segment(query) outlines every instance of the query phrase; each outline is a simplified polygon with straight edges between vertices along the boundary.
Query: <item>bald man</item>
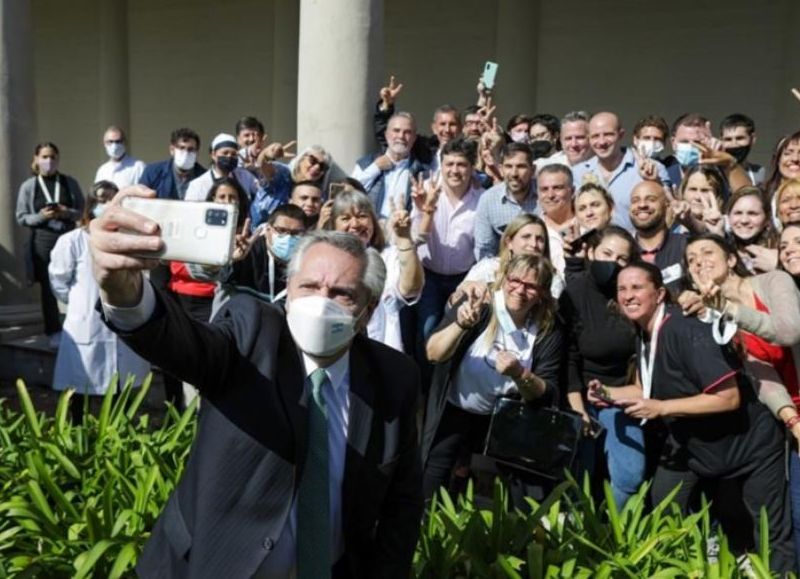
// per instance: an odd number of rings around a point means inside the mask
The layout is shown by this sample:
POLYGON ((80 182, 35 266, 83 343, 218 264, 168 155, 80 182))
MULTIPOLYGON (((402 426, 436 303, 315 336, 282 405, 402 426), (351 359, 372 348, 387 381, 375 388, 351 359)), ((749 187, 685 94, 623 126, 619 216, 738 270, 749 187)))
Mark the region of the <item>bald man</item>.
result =
POLYGON ((642 259, 657 266, 661 271, 667 289, 676 297, 680 289, 679 283, 683 274, 682 260, 687 238, 685 234, 670 231, 667 225, 667 211, 669 203, 666 193, 662 185, 654 181, 643 180, 633 188, 630 198, 630 219, 635 230, 635 237, 642 259))
POLYGON ((670 180, 666 170, 662 164, 653 160, 646 161, 647 166, 640 167, 639 162, 632 148, 621 146, 625 132, 617 115, 610 112, 601 112, 594 115, 589 121, 589 143, 595 157, 572 167, 576 191, 582 185, 589 182, 597 183, 606 188, 615 200, 614 222, 632 232, 633 228, 629 215, 631 193, 634 187, 645 179, 643 174, 660 184, 671 185, 670 180))

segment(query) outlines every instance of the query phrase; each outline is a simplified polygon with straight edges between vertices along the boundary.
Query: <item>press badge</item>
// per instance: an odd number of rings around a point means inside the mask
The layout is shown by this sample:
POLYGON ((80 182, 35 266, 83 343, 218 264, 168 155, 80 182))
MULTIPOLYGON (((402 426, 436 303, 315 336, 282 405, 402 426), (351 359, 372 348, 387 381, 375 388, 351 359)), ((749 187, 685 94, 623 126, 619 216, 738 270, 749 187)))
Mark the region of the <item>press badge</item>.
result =
POLYGON ((677 263, 661 270, 663 281, 665 285, 669 284, 680 279, 683 273, 681 265, 677 263))

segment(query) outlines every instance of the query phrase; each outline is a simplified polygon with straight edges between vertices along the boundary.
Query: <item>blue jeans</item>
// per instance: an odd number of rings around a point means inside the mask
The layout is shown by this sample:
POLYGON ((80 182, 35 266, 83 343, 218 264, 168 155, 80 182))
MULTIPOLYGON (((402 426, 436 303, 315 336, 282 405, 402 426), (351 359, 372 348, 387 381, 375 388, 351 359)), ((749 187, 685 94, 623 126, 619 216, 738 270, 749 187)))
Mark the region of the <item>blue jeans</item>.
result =
POLYGON ((629 498, 637 492, 644 479, 645 473, 645 459, 644 434, 638 420, 629 418, 621 408, 610 407, 597 410, 597 418, 606 430, 605 435, 604 447, 613 495, 618 509, 622 509, 629 498))
POLYGON ((792 443, 789 453, 789 485, 792 513, 793 538, 797 560, 797 570, 800 574, 800 459, 796 445, 792 443))

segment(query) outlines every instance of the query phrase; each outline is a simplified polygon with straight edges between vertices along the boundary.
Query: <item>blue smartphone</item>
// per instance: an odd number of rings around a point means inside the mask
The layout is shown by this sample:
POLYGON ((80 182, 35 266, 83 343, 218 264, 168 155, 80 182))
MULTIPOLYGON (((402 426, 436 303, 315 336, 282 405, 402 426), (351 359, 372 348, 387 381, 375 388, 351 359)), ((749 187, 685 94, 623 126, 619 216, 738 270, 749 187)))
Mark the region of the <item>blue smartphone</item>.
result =
POLYGON ((496 62, 486 61, 482 77, 482 81, 484 86, 486 90, 492 90, 494 87, 496 74, 499 66, 496 62))

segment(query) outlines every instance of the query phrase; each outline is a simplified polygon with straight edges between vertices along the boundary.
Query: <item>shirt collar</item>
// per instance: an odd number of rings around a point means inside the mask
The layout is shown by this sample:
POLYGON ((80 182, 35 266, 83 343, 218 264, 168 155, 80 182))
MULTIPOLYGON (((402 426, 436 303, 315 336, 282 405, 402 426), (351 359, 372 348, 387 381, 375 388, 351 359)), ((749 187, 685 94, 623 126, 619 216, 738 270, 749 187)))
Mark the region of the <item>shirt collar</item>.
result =
POLYGON ((501 198, 501 202, 509 202, 517 204, 522 206, 526 203, 536 199, 537 195, 534 186, 534 181, 532 180, 529 186, 528 192, 526 196, 520 204, 512 197, 508 191, 507 185, 503 182, 503 194, 501 198))
MULTIPOLYGON (((349 351, 332 364, 324 368, 332 387, 334 391, 338 390, 344 384, 349 373, 349 351)), ((308 378, 314 371, 320 367, 314 360, 305 353, 301 352, 305 373, 305 378, 308 378)))

